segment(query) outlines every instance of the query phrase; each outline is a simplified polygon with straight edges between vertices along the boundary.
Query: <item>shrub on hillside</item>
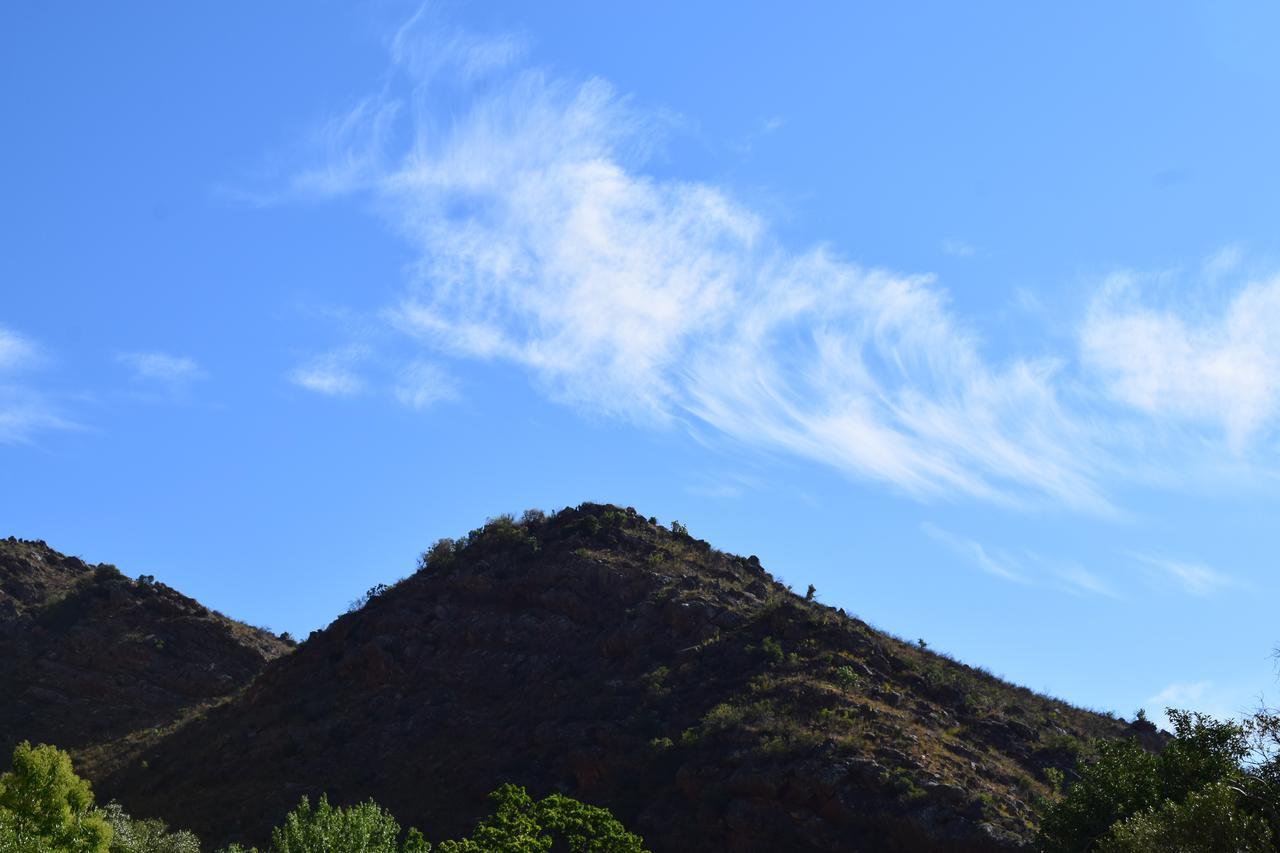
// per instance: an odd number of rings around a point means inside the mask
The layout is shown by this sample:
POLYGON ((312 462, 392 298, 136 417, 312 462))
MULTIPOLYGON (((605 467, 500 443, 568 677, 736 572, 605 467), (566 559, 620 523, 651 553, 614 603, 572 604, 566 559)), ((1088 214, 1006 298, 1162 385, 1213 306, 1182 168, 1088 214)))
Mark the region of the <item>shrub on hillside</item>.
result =
POLYGON ((419 562, 419 570, 440 569, 446 567, 454 560, 458 544, 454 539, 446 537, 438 540, 426 551, 421 556, 419 562))

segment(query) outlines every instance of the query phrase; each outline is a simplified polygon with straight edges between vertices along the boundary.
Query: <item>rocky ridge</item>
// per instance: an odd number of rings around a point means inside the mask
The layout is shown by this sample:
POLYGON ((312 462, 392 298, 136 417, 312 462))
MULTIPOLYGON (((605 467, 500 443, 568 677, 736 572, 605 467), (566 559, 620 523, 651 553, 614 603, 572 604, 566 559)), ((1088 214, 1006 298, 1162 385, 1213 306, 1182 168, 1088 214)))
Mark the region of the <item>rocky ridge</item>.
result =
POLYGON ((266 666, 248 689, 118 760, 94 781, 136 815, 161 817, 210 841, 257 841, 305 793, 348 803, 370 797, 435 838, 462 835, 487 808, 485 793, 506 781, 607 806, 656 851, 1014 850, 1025 847, 1034 830, 1034 801, 1047 792, 1051 768, 1069 773, 1088 739, 1151 734, 1115 718, 1070 707, 891 636, 781 585, 753 558, 723 554, 674 523, 669 530, 627 508, 587 504, 555 514, 497 518, 458 542, 442 541, 425 554, 420 569, 266 666))
POLYGON ((290 644, 262 630, 233 621, 149 577, 131 580, 109 564, 91 565, 78 558, 61 554, 42 542, 10 538, 0 541, 0 748, 6 756, 16 741, 49 742, 71 751, 82 768, 91 773, 103 762, 116 762, 131 749, 154 738, 195 710, 224 699, 244 688, 266 663, 290 650, 290 644))

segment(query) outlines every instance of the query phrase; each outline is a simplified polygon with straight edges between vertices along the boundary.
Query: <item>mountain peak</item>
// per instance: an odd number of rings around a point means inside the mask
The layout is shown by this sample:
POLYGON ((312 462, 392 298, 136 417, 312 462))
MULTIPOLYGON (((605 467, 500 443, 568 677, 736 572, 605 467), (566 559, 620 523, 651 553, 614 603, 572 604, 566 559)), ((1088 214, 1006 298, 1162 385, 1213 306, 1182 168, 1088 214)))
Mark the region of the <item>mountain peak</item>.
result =
POLYGON ((1125 736, 1124 721, 1070 707, 889 635, 778 584, 754 558, 724 554, 674 524, 665 528, 626 507, 586 504, 550 515, 500 516, 456 541, 443 540, 424 553, 417 572, 388 587, 374 588, 363 603, 266 668, 248 691, 116 766, 106 789, 139 813, 162 815, 211 839, 258 839, 302 795, 326 792, 338 802, 373 797, 407 821, 443 837, 464 832, 487 807, 485 794, 504 781, 608 806, 656 850, 680 850, 1015 849, 1031 837, 1033 799, 1046 792, 1051 768, 1069 769, 1087 738, 1125 736))

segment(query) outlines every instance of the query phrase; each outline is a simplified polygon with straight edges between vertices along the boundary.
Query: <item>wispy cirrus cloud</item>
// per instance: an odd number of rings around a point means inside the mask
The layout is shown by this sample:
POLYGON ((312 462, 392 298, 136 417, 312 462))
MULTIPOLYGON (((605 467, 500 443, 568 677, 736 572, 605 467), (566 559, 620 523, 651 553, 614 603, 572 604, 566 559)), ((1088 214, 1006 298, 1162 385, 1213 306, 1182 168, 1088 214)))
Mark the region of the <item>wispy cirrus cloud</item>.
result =
POLYGON ((0 326, 0 372, 12 371, 30 364, 36 359, 37 349, 33 343, 24 337, 13 331, 0 326))
POLYGON ((327 396, 342 397, 357 395, 366 389, 366 382, 359 371, 360 365, 368 359, 370 353, 365 347, 351 346, 315 356, 289 372, 288 379, 300 388, 327 396))
POLYGON ((974 256, 977 252, 976 248, 971 244, 962 240, 952 239, 942 240, 941 247, 943 253, 953 257, 966 258, 974 256))
POLYGON ((0 444, 26 444, 38 433, 48 430, 74 429, 78 426, 64 417, 46 395, 26 387, 5 384, 0 381, 0 444))
POLYGON ((77 425, 66 418, 47 393, 31 383, 24 373, 40 365, 45 360, 41 349, 32 339, 0 325, 0 444, 26 444, 41 431, 61 429, 75 429, 77 425))
POLYGON ((1021 584, 1030 583, 1029 579, 1015 567, 1015 563, 1008 555, 991 553, 979 542, 944 530, 929 522, 925 522, 920 525, 921 531, 931 538, 941 543, 957 555, 982 571, 997 578, 1021 584))
POLYGON ((1097 573, 1077 564, 1070 564, 1056 565, 1051 570, 1056 580, 1066 588, 1075 592, 1093 594, 1115 599, 1121 598, 1111 584, 1097 573))
POLYGON ((1173 729, 1166 709, 1193 710, 1210 715, 1220 720, 1239 719, 1252 713, 1265 700, 1251 687, 1225 684, 1207 679, 1196 681, 1181 681, 1168 684, 1144 701, 1152 717, 1162 728, 1173 729))
POLYGON ((338 398, 365 395, 390 397, 403 406, 416 410, 424 410, 438 403, 455 400, 459 397, 459 383, 449 372, 434 362, 418 358, 401 365, 383 355, 370 344, 355 343, 319 354, 305 361, 287 374, 289 381, 301 388, 321 395, 338 398))
MULTIPOLYGON (((519 364, 549 398, 596 413, 659 426, 683 424, 743 447, 807 458, 922 500, 965 497, 1020 507, 1047 506, 1115 516, 1114 483, 1172 469, 1191 444, 1176 436, 1151 439, 1150 421, 1190 417, 1223 424, 1235 451, 1240 454, 1274 417, 1272 345, 1261 331, 1275 301, 1268 287, 1242 290, 1224 320, 1157 313, 1110 284, 1087 313, 1077 350, 996 357, 933 276, 856 265, 830 246, 792 247, 782 243, 765 217, 713 182, 661 178, 646 170, 646 158, 669 125, 598 79, 571 80, 526 64, 524 41, 508 36, 482 37, 443 28, 422 11, 391 40, 392 81, 319 129, 314 147, 323 154, 295 174, 294 190, 313 198, 359 194, 372 200, 417 255, 409 280, 384 317, 435 356, 519 364)), ((353 393, 361 387, 349 372, 325 363, 294 374, 294 381, 330 393, 353 393)), ((954 241, 943 248, 963 257, 973 247, 954 241)))
POLYGON ((130 368, 136 381, 154 382, 172 386, 184 385, 193 381, 206 378, 208 374, 199 364, 189 357, 177 356, 157 351, 120 353, 117 357, 117 362, 130 368))
MULTIPOLYGON (((1273 429, 1280 414, 1280 297, 1280 277, 1251 282, 1222 299, 1184 300, 1184 305, 1154 304, 1146 297, 1140 277, 1128 274, 1114 276, 1103 288, 1091 306, 1081 337, 1082 359, 1101 376, 1107 392, 1116 399, 1151 416, 1211 424, 1220 428, 1236 451, 1242 450, 1256 437, 1273 429)), ((1235 257, 1207 264, 1206 274, 1216 277, 1224 262, 1238 263, 1235 257)))
POLYGON ((393 387, 393 393, 397 401, 410 408, 419 410, 427 408, 438 402, 457 399, 459 393, 457 382, 439 366, 422 360, 415 360, 401 369, 393 387))
POLYGON ((1170 583, 1187 593, 1197 596, 1207 596, 1223 589, 1240 586, 1240 581, 1218 570, 1202 564, 1171 559, 1135 552, 1129 552, 1128 556, 1146 566, 1159 581, 1166 583, 1170 583))
MULTIPOLYGON (((979 338, 955 317, 934 278, 858 266, 826 246, 797 251, 781 246, 762 217, 713 184, 657 179, 643 172, 643 157, 658 130, 603 80, 566 81, 536 69, 507 67, 518 51, 492 48, 504 60, 452 74, 451 110, 437 109, 430 96, 447 72, 434 53, 429 69, 420 68, 409 27, 397 34, 393 56, 411 88, 409 95, 373 95, 322 132, 325 159, 298 177, 310 192, 372 194, 419 256, 411 282, 386 316, 434 351, 451 357, 516 362, 555 400, 644 424, 700 423, 741 444, 795 453, 924 498, 961 494, 1010 503, 1044 501, 1102 513, 1110 508, 1093 472, 1099 453, 1089 426, 1065 412, 1055 382, 1061 364, 1043 360, 988 361, 979 338), (497 76, 482 87, 466 86, 479 73, 497 76)), ((326 367, 293 377, 323 388, 353 389, 326 367)), ((479 43, 450 37, 469 56, 479 43)))

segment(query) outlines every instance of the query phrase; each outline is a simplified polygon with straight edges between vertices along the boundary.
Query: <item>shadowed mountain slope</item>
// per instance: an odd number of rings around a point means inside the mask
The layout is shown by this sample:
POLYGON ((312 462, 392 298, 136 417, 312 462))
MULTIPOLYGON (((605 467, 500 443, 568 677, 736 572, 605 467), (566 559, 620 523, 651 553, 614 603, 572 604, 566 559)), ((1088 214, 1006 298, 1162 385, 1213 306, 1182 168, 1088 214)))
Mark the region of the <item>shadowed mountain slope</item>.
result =
POLYGON ((554 791, 609 807, 655 851, 877 850, 1016 850, 1032 834, 1032 801, 1046 791, 1047 767, 1069 770, 1084 739, 1139 733, 1120 720, 1067 706, 892 637, 781 586, 754 559, 723 554, 673 524, 670 531, 626 509, 586 504, 548 517, 498 518, 457 543, 442 542, 425 555, 421 568, 266 667, 249 689, 132 755, 96 780, 100 792, 120 798, 130 811, 194 829, 208 841, 258 840, 303 795, 326 791, 334 802, 373 798, 435 839, 463 834, 488 807, 484 794, 506 780, 539 795, 554 791))
POLYGON ((227 697, 249 683, 266 662, 288 651, 289 645, 266 632, 238 623, 151 579, 129 580, 111 565, 90 566, 79 558, 62 555, 40 541, 0 540, 0 749, 6 757, 16 741, 49 742, 72 751, 81 769, 91 772, 105 756, 117 762, 130 743, 146 741, 200 706, 227 697))

